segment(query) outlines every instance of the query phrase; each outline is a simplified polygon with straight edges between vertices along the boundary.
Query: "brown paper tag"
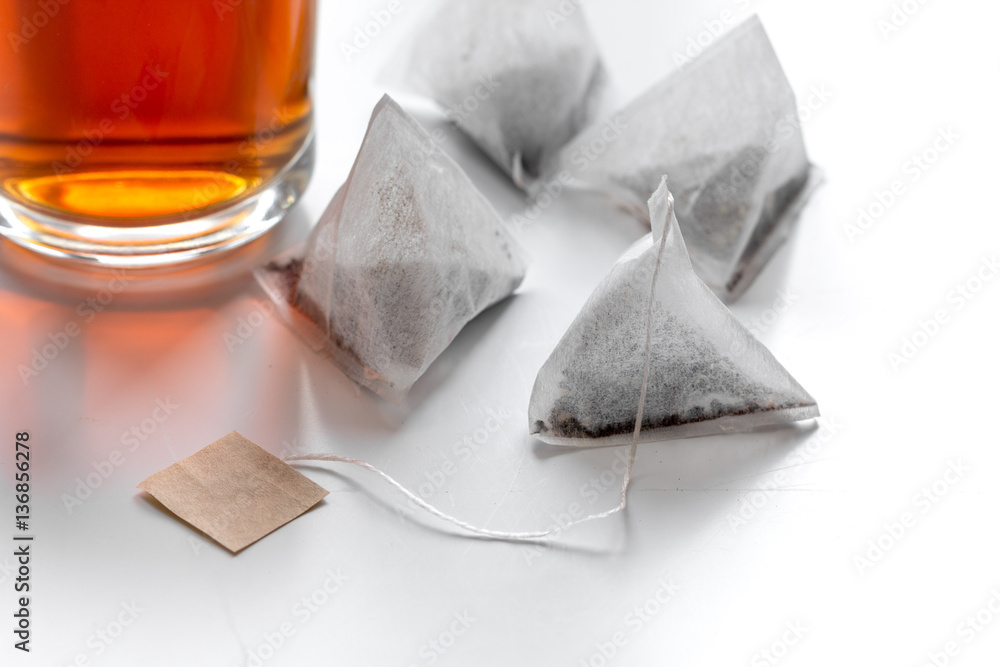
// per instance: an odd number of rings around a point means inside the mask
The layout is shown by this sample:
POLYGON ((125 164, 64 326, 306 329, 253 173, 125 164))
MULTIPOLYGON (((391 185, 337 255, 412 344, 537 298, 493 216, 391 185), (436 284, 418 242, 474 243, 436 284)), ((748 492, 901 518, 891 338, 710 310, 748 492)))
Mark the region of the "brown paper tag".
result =
POLYGON ((236 553, 304 513, 329 493, 293 468, 235 431, 194 454, 151 476, 139 484, 138 488, 149 493, 176 515, 214 539, 232 552, 236 553))

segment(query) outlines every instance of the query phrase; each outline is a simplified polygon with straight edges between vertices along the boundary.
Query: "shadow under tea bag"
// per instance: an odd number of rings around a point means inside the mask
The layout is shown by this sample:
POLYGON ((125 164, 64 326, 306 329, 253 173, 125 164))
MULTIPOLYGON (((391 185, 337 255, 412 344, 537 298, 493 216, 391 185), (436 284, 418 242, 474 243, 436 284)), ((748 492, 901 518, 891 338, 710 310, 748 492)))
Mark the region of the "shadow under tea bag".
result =
POLYGON ((594 293, 537 376, 529 406, 529 431, 547 443, 583 447, 606 446, 715 434, 819 417, 817 403, 732 314, 693 272, 674 212, 665 177, 648 204, 654 232, 637 242, 616 264, 594 293))
POLYGON ((349 176, 311 234, 303 255, 276 262, 258 272, 258 279, 307 342, 330 353, 339 367, 354 381, 397 403, 468 322, 482 311, 512 294, 525 276, 526 262, 522 251, 492 207, 455 162, 439 148, 417 122, 386 95, 375 108, 364 141, 349 176))
POLYGON ((560 148, 588 123, 604 80, 604 70, 594 41, 581 10, 564 15, 557 0, 443 0, 426 24, 416 33, 414 43, 403 51, 391 78, 402 87, 435 100, 464 132, 522 188, 528 189, 541 172, 543 163, 555 159, 560 148))
POLYGON ((604 191, 639 218, 647 218, 646 203, 666 173, 676 198, 676 211, 695 270, 704 281, 723 298, 735 298, 741 294, 785 239, 802 205, 818 179, 807 159, 795 97, 760 20, 755 15, 721 38, 704 53, 656 85, 613 117, 617 135, 611 142, 601 138, 607 124, 590 127, 563 149, 560 161, 585 186, 604 191), (592 148, 597 144, 604 148, 598 155, 592 148))

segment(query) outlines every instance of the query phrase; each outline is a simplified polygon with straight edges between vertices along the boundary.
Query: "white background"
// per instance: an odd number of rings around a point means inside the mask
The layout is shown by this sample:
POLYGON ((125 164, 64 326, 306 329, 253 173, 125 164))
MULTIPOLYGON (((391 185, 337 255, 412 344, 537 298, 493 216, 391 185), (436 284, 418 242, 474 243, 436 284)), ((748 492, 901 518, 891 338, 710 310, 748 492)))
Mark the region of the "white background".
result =
MULTIPOLYGON (((960 308, 953 289, 969 282, 1000 247, 996 208, 1000 7, 970 0, 907 2, 916 15, 886 38, 877 25, 893 11, 888 1, 697 3, 591 0, 585 7, 624 102, 672 69, 675 54, 726 8, 741 17, 758 10, 802 102, 819 86, 833 93, 804 123, 809 153, 827 176, 790 241, 733 310, 744 323, 767 315, 759 336, 819 402, 829 430, 808 426, 641 446, 627 513, 572 530, 545 548, 466 538, 427 516, 401 517, 402 500, 373 476, 349 467, 308 468, 305 473, 332 492, 324 504, 234 557, 151 503, 134 489, 138 481, 236 429, 274 453, 333 452, 371 460, 412 489, 437 477, 432 503, 468 521, 502 531, 548 528, 575 502, 592 512, 616 505, 618 476, 598 495, 581 490, 612 468, 617 450, 557 451, 527 437, 526 409, 535 374, 608 267, 645 229, 594 196, 563 196, 523 235, 535 263, 519 295, 471 323, 398 410, 361 391, 304 347, 275 317, 268 317, 230 352, 227 341, 265 300, 245 269, 304 238, 350 167, 380 89, 375 76, 426 7, 414 0, 350 63, 339 49, 383 2, 322 3, 317 76, 319 163, 310 191, 278 236, 222 263, 154 279, 134 279, 38 376, 22 381, 17 369, 69 322, 82 322, 77 306, 109 286, 109 276, 73 274, 0 242, 0 517, 12 518, 13 433, 32 431, 34 652, 26 657, 11 649, 12 548, 0 547, 0 663, 36 665, 251 665, 263 654, 268 665, 924 665, 936 654, 937 664, 994 665, 1000 650, 1000 599, 996 414, 1000 280, 989 282, 960 308), (844 229, 898 178, 907 190, 853 243, 844 229), (948 320, 908 363, 894 369, 888 357, 941 309, 948 320), (125 461, 82 502, 67 509, 65 499, 117 449, 125 461), (959 139, 915 180, 904 166, 950 127, 959 139), (152 417, 158 399, 180 406, 132 452, 121 435, 152 417), (138 617, 108 646, 95 633, 116 630, 123 603, 139 606, 138 617), (485 442, 472 460, 456 452, 457 442, 478 437, 485 442), (794 304, 774 319, 768 312, 783 289, 794 304), (330 570, 348 577, 334 594, 322 593, 330 570), (678 587, 666 605, 655 601, 664 580, 678 587), (450 635, 457 614, 473 621, 461 636, 450 635), (499 431, 485 432, 491 412, 506 416, 499 431), (301 599, 322 600, 307 617, 301 599), (953 464, 966 472, 942 482, 953 464)), ((523 212, 526 201, 461 137, 448 127, 446 147, 506 217, 523 212)), ((400 97, 430 127, 441 123, 430 105, 400 97)))

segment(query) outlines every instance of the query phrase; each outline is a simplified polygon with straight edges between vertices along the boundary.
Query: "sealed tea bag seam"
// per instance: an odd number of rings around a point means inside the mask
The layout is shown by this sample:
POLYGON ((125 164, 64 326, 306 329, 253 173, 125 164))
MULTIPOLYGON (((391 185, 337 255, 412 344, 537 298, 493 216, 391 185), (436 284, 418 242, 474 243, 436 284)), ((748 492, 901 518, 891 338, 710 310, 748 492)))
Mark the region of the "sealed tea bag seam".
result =
MULTIPOLYGON (((335 196, 331 206, 339 209, 335 224, 331 227, 326 226, 318 227, 317 236, 321 238, 320 242, 329 244, 331 256, 331 266, 330 279, 327 283, 327 290, 325 295, 327 302, 332 299, 334 288, 333 282, 334 272, 337 262, 338 245, 336 241, 341 224, 343 207, 346 199, 348 190, 354 176, 354 165, 350 174, 335 196)), ((325 333, 327 338, 332 335, 333 323, 328 316, 325 320, 325 333)), ((296 297, 298 291, 296 285, 296 297)))

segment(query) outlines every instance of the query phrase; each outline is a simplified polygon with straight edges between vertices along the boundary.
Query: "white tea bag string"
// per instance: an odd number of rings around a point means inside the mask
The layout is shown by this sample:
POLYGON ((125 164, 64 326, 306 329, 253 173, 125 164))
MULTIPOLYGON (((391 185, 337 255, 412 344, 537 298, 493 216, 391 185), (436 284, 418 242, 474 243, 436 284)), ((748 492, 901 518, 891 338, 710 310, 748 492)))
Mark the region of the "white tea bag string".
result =
POLYGON ((414 504, 440 519, 472 533, 495 538, 519 540, 528 540, 546 537, 554 531, 525 532, 520 533, 497 531, 481 528, 444 513, 428 503, 412 492, 407 489, 385 472, 366 462, 351 458, 327 454, 307 454, 289 456, 282 459, 287 463, 308 461, 340 462, 357 466, 374 473, 395 488, 414 504))
MULTIPOLYGON (((517 532, 497 531, 479 527, 442 512, 406 488, 385 472, 366 462, 347 457, 329 454, 308 454, 287 456, 283 460, 288 463, 315 461, 347 463, 367 470, 379 476, 417 506, 444 521, 471 533, 499 539, 516 540, 535 540, 555 535, 575 526, 592 521, 607 518, 624 510, 627 504, 627 494, 631 479, 631 474, 637 451, 638 438, 641 431, 650 370, 652 321, 656 285, 659 274, 668 232, 664 227, 651 284, 648 303, 644 368, 638 408, 627 465, 623 477, 618 506, 604 512, 590 515, 571 522, 560 528, 529 532, 517 532)), ((673 214, 674 201, 671 195, 668 204, 667 220, 673 214)))
POLYGON ((606 518, 625 509, 631 471, 635 458, 637 443, 632 442, 630 454, 621 489, 620 502, 618 506, 605 512, 588 516, 569 523, 565 527, 532 532, 515 532, 497 531, 479 527, 442 512, 406 488, 385 472, 366 462, 351 458, 329 454, 308 454, 287 456, 282 460, 289 464, 312 461, 348 463, 364 469, 376 474, 401 493, 414 504, 429 513, 468 532, 493 538, 513 540, 536 540, 554 535, 574 526, 594 520, 606 518))

